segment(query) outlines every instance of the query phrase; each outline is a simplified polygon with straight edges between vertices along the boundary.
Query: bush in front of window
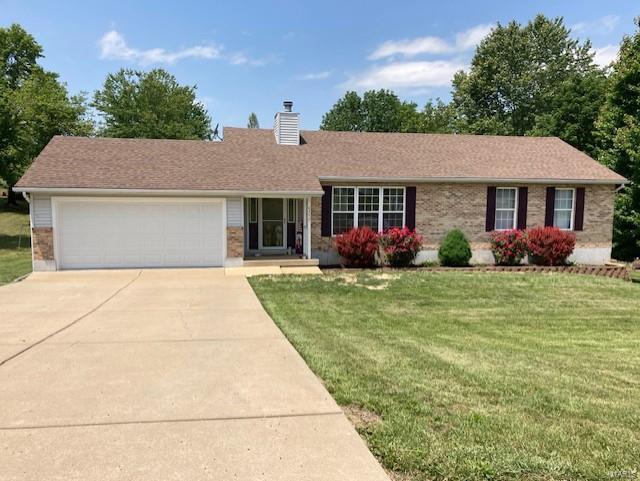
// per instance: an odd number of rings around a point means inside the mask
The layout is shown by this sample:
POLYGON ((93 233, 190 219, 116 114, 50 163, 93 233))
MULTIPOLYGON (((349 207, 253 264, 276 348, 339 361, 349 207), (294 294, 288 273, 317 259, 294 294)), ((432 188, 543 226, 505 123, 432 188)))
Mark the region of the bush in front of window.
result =
POLYGON ((523 259, 528 252, 527 236, 525 231, 516 229, 511 229, 503 231, 494 231, 490 236, 490 242, 496 265, 512 266, 520 264, 523 259))
POLYGON ((354 228, 336 236, 335 242, 336 248, 339 254, 344 260, 346 265, 352 267, 373 267, 376 262, 376 255, 379 249, 379 234, 366 226, 364 227, 354 228))
POLYGON ((394 267, 407 267, 413 262, 422 247, 423 237, 407 227, 401 228, 396 228, 387 229, 380 237, 380 245, 384 253, 386 262, 394 267))
POLYGON ((574 234, 570 232, 564 231, 556 227, 537 227, 527 230, 527 246, 530 264, 549 266, 566 265, 568 257, 572 254, 575 246, 576 238, 574 234))
POLYGON ((451 267, 459 267, 468 266, 472 255, 470 245, 463 232, 457 229, 448 232, 440 245, 438 252, 438 257, 441 265, 451 267))

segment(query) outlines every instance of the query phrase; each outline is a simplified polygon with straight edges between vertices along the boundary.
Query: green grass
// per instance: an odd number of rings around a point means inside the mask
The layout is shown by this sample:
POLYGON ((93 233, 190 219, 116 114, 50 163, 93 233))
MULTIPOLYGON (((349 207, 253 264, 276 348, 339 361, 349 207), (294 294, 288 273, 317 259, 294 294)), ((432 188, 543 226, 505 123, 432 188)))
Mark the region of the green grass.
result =
POLYGON ((640 285, 611 279, 564 274, 442 273, 412 271, 401 273, 366 272, 315 276, 253 277, 250 281, 266 309, 340 404, 361 407, 381 415, 382 423, 361 428, 360 433, 383 465, 400 479, 423 480, 602 480, 640 469, 640 285))
POLYGON ((6 199, 0 199, 0 286, 30 272, 32 267, 31 262, 30 237, 30 229, 28 209, 28 205, 21 201, 17 207, 10 206, 6 203, 6 199))

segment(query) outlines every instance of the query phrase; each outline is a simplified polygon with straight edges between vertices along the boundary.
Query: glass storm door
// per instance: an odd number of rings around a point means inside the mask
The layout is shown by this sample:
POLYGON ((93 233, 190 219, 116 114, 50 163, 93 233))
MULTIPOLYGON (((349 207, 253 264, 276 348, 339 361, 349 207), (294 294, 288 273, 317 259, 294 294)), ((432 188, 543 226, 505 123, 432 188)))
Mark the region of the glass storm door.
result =
POLYGON ((266 248, 284 248, 284 199, 280 198, 262 198, 262 246, 266 248))

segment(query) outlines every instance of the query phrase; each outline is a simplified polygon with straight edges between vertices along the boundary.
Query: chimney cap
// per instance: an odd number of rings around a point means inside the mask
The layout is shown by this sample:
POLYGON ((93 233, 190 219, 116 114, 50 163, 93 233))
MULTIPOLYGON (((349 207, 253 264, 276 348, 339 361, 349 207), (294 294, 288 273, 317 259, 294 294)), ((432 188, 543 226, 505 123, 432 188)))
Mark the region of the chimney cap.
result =
POLYGON ((283 103, 284 111, 287 112, 292 112, 293 102, 289 100, 285 100, 283 103))

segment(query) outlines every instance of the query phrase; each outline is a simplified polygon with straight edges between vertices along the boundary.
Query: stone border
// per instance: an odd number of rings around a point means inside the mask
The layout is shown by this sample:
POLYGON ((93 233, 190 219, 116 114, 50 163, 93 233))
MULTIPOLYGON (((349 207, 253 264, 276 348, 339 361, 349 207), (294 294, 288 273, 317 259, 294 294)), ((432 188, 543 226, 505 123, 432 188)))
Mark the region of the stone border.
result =
MULTIPOLYGON (((371 269, 368 271, 383 270, 407 270, 433 272, 502 272, 543 273, 560 273, 590 275, 619 279, 629 281, 630 277, 628 268, 624 265, 617 265, 580 265, 558 266, 535 266, 531 265, 509 266, 481 265, 466 267, 443 267, 439 266, 429 267, 411 267, 404 269, 396 269, 389 267, 384 267, 371 269)), ((365 269, 355 269, 335 267, 326 270, 341 270, 348 271, 367 270, 365 269)))

